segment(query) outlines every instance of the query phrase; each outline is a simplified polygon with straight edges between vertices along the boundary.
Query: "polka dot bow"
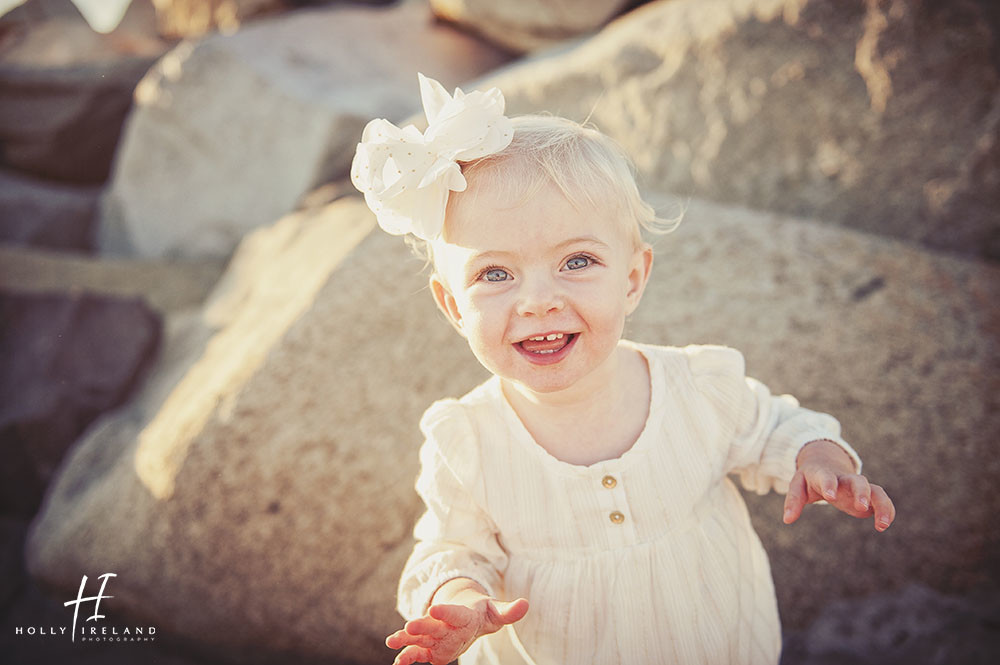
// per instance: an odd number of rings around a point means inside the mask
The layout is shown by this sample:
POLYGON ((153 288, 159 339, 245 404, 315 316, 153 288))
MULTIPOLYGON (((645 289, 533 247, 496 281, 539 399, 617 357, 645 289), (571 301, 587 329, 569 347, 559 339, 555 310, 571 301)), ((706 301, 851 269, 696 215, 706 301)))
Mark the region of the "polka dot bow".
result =
POLYGON ((356 188, 364 194, 367 205, 376 215, 380 228, 393 235, 410 233, 424 240, 436 239, 443 227, 449 191, 464 191, 467 185, 458 163, 482 157, 501 151, 509 145, 513 135, 511 121, 503 115, 505 103, 502 93, 496 88, 466 94, 457 87, 453 97, 436 81, 418 73, 423 107, 429 126, 423 134, 411 124, 401 129, 384 119, 374 119, 365 127, 352 164, 351 179, 356 188))

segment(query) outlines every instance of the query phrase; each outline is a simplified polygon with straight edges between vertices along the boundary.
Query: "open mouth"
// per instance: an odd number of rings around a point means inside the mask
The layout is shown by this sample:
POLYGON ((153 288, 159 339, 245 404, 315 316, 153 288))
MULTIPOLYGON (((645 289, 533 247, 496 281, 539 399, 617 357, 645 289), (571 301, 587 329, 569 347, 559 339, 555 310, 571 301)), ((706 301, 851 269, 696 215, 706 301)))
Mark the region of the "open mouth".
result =
POLYGON ((541 364, 549 364, 561 360, 568 352, 578 337, 578 333, 549 333, 528 338, 513 345, 520 350, 523 355, 533 362, 541 364))

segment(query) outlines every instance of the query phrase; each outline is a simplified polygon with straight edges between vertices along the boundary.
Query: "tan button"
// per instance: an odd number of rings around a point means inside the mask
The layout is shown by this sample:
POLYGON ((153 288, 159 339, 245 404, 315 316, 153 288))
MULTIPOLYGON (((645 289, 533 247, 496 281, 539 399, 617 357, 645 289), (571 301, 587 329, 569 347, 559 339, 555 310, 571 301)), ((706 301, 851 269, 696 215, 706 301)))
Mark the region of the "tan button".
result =
POLYGON ((625 517, 622 513, 618 511, 613 511, 615 512, 610 513, 610 521, 616 524, 620 524, 624 521, 625 517))
POLYGON ((617 484, 616 480, 612 475, 607 475, 602 478, 602 483, 604 487, 610 489, 614 488, 617 484))

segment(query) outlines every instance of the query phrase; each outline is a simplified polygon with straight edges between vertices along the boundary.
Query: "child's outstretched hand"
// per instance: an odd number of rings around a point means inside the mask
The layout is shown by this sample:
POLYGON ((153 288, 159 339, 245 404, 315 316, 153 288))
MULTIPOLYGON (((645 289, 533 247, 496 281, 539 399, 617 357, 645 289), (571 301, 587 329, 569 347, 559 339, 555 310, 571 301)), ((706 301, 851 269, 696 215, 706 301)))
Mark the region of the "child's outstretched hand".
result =
POLYGON ((463 653, 478 637, 496 632, 506 625, 521 620, 528 610, 528 600, 521 598, 512 602, 501 602, 485 594, 481 586, 471 580, 460 578, 445 583, 435 594, 427 614, 406 623, 404 628, 387 637, 386 644, 390 648, 403 650, 397 655, 393 665, 410 665, 417 662, 435 665, 446 665, 463 653))
POLYGON ((818 439, 807 444, 800 451, 797 461, 797 470, 790 482, 784 505, 784 523, 789 524, 798 519, 805 505, 823 500, 849 515, 860 518, 874 516, 875 530, 884 531, 893 522, 895 515, 894 505, 882 487, 870 483, 865 476, 856 473, 850 457, 835 443, 818 439))

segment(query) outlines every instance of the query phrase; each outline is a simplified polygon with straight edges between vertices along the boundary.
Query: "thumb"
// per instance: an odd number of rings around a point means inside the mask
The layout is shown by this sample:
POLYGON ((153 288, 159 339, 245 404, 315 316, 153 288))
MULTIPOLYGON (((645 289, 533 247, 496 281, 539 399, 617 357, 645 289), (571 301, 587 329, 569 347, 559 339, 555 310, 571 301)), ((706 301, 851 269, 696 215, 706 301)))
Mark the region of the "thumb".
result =
POLYGON ((523 597, 511 602, 493 601, 499 618, 502 624, 511 624, 523 618, 527 612, 529 607, 528 601, 523 597))

